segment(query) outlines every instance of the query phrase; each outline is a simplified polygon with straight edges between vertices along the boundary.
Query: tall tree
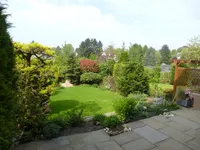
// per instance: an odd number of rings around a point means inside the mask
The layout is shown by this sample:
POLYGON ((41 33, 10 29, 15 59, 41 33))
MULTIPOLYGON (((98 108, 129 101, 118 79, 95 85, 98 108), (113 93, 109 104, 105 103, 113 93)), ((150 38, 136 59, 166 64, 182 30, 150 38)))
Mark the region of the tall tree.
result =
POLYGON ((4 13, 6 8, 5 5, 1 4, 1 1, 0 3, 0 149, 4 150, 9 149, 12 143, 12 139, 15 135, 16 127, 15 121, 16 117, 15 112, 16 103, 15 88, 16 88, 15 81, 15 70, 14 72, 15 60, 13 50, 14 50, 13 46, 12 41, 8 32, 8 27, 9 29, 10 25, 7 21, 7 19, 8 15, 4 13))
POLYGON ((67 61, 67 68, 65 72, 65 75, 67 79, 69 79, 72 84, 74 84, 78 85, 80 82, 80 74, 81 76, 80 66, 77 60, 76 59, 75 53, 74 53, 70 54, 70 55, 67 61))
POLYGON ((181 56, 182 59, 193 60, 200 60, 200 36, 199 36, 192 38, 190 41, 190 42, 186 48, 186 45, 183 49, 182 47, 181 56))
POLYGON ((161 57, 161 63, 170 64, 171 53, 169 48, 168 45, 163 45, 160 51, 161 57))
POLYGON ((14 45, 16 57, 16 67, 19 73, 19 77, 17 82, 18 94, 19 98, 18 101, 19 105, 18 120, 18 125, 19 123, 22 130, 31 131, 32 136, 37 136, 39 129, 41 121, 46 117, 45 113, 50 110, 46 109, 47 108, 50 96, 54 86, 52 79, 54 76, 54 71, 52 70, 53 62, 53 56, 54 52, 49 47, 41 45, 41 44, 33 42, 29 44, 25 44, 17 42, 14 42, 14 45))
POLYGON ((83 40, 79 46, 80 47, 76 49, 76 51, 78 54, 78 56, 83 57, 90 58, 91 54, 93 54, 97 56, 100 55, 103 50, 102 49, 103 45, 101 41, 97 41, 96 39, 91 39, 87 38, 84 42, 83 40))
POLYGON ((161 61, 161 56, 160 51, 156 51, 155 54, 156 64, 160 65, 161 61))
POLYGON ((151 48, 147 48, 144 59, 144 65, 147 66, 155 66, 156 65, 156 61, 155 54, 156 50, 154 48, 150 47, 151 48))
POLYGON ((142 46, 138 44, 134 44, 130 46, 129 49, 129 56, 131 61, 136 61, 143 62, 144 56, 144 54, 142 46))

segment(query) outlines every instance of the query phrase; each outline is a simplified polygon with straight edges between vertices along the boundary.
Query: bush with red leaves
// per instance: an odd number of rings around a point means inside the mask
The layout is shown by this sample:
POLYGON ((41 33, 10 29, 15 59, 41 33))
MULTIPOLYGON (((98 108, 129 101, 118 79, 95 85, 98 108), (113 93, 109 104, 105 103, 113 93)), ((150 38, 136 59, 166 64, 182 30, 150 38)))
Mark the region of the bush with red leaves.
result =
POLYGON ((82 72, 94 72, 94 73, 98 72, 98 65, 96 61, 87 59, 83 59, 85 60, 80 60, 80 67, 82 72))

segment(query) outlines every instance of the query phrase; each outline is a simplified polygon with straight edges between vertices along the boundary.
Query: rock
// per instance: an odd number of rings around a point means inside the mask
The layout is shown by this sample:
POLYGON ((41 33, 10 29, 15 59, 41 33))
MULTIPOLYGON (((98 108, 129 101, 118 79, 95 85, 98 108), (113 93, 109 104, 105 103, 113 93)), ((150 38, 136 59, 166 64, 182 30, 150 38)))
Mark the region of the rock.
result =
POLYGON ((131 128, 129 126, 129 131, 131 131, 131 128))
POLYGON ((124 130, 124 132, 128 132, 129 130, 129 128, 125 127, 124 130))
POLYGON ((100 122, 97 121, 96 124, 98 127, 100 124, 100 122))

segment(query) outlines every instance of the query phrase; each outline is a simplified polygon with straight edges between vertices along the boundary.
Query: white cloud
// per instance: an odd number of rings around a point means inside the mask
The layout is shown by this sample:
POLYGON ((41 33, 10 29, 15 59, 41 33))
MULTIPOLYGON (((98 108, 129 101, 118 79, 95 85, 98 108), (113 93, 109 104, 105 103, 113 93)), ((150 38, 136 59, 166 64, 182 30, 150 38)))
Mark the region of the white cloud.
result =
POLYGON ((126 45, 137 42, 138 43, 153 46, 158 49, 164 44, 169 44, 169 47, 176 48, 187 43, 188 39, 200 34, 200 12, 198 8, 200 4, 200 0, 153 0, 149 1, 145 0, 79 0, 12 0, 8 1, 9 7, 8 12, 12 14, 12 18, 9 20, 16 26, 10 30, 11 34, 15 40, 24 42, 37 41, 43 44, 51 46, 55 46, 63 44, 65 41, 73 44, 76 48, 80 43, 81 41, 87 38, 96 38, 104 43, 105 46, 112 42, 117 46, 121 46, 123 41, 127 43, 126 45))

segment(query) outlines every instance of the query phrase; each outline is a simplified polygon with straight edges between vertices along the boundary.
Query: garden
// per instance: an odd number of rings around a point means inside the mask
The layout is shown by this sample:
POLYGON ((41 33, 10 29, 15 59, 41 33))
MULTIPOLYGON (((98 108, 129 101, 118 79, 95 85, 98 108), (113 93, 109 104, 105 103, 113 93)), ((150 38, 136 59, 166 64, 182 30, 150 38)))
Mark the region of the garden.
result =
MULTIPOLYGON (((75 49, 71 44, 65 44, 61 46, 53 47, 45 46, 36 42, 24 43, 12 41, 7 29, 11 26, 6 21, 7 15, 4 14, 4 7, 0 5, 0 22, 4 29, 0 29, 1 34, 0 36, 2 43, 0 43, 0 66, 1 70, 0 75, 0 97, 1 101, 0 118, 1 125, 0 140, 0 149, 8 149, 13 145, 17 143, 23 143, 35 140, 42 140, 54 138, 63 135, 68 135, 83 132, 87 132, 104 128, 107 133, 111 136, 130 130, 125 123, 142 119, 165 113, 179 108, 175 101, 173 90, 174 72, 174 68, 172 64, 170 76, 163 73, 160 66, 162 63, 171 64, 172 52, 166 44, 158 51, 151 47, 145 46, 135 43, 126 48, 124 42, 121 48, 116 48, 111 45, 104 49, 102 42, 95 39, 88 38, 80 43, 79 47, 75 49)), ((183 57, 188 56, 189 48, 183 50, 183 57)))

